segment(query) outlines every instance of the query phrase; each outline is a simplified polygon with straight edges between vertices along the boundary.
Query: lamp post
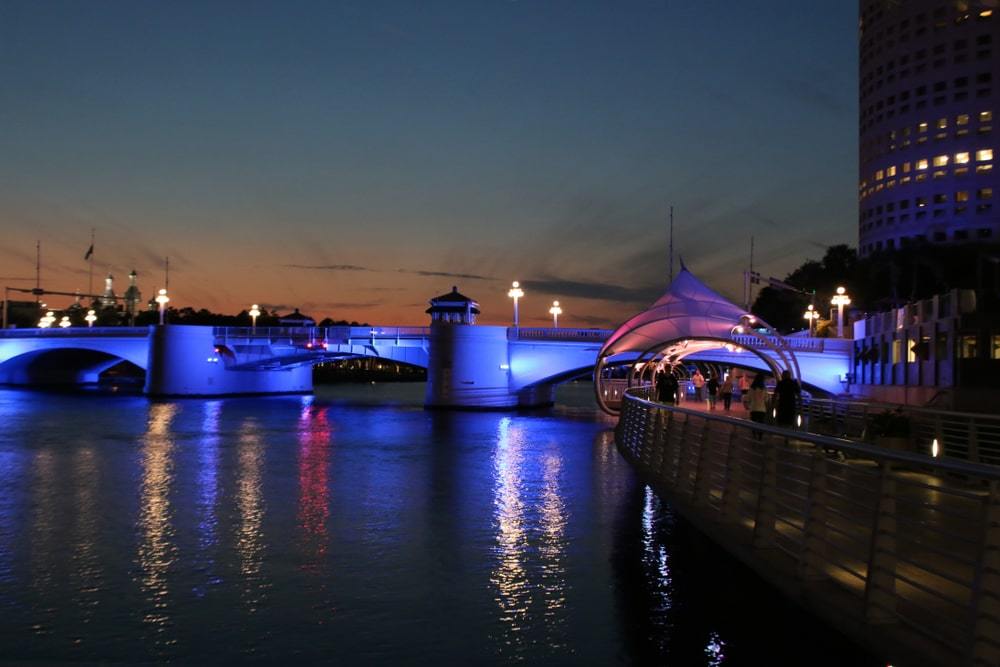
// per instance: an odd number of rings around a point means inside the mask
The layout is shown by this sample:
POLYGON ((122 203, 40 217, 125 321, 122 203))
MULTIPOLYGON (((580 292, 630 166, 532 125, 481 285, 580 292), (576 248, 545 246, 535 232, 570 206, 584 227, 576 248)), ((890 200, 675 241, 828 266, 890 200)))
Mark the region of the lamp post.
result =
POLYGON ((512 287, 508 292, 508 296, 514 299, 514 317, 513 324, 514 328, 518 328, 519 324, 518 311, 518 299, 524 296, 524 292, 520 287, 518 281, 512 281, 512 287))
POLYGON ((164 325, 164 317, 166 304, 170 301, 166 289, 161 288, 155 298, 156 303, 158 304, 159 312, 159 324, 164 325))
POLYGON ((252 332, 256 333, 255 332, 256 326, 256 320, 261 313, 258 304, 253 304, 248 314, 252 317, 252 332))
POLYGON ((88 328, 92 328, 94 323, 97 319, 95 310, 92 309, 87 311, 87 313, 84 319, 88 324, 88 328))
POLYGON ((62 316, 61 321, 60 319, 59 326, 62 328, 67 328, 71 326, 71 324, 70 320, 68 316, 62 316))
POLYGON ((40 320, 38 326, 40 328, 50 328, 55 319, 53 311, 47 311, 45 315, 40 320))
POLYGON ((843 311, 845 306, 850 304, 851 300, 847 294, 845 288, 841 286, 836 288, 836 294, 831 300, 831 304, 838 306, 838 338, 843 338, 843 311))
POLYGON ((813 305, 809 304, 803 316, 808 322, 809 337, 814 335, 815 322, 821 315, 815 310, 813 305))
POLYGON ((553 317, 553 324, 554 328, 558 328, 558 316, 563 312, 558 300, 554 300, 549 312, 553 317))

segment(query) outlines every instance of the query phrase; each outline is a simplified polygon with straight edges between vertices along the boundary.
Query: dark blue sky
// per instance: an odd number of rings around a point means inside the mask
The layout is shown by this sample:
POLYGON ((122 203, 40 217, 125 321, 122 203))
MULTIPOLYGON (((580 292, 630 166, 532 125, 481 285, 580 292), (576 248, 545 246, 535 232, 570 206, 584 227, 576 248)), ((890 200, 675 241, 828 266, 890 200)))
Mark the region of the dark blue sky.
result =
POLYGON ((0 276, 10 279, 33 276, 33 241, 42 239, 46 287, 86 290, 89 229, 97 227, 96 273, 122 276, 134 267, 147 294, 162 285, 159 256, 170 254, 174 303, 234 311, 256 302, 371 322, 422 324, 425 299, 457 285, 482 302, 486 322, 510 318, 505 291, 512 278, 527 284, 522 320, 542 323, 551 299, 563 301, 567 325, 613 325, 659 294, 667 280, 667 206, 675 206, 675 245, 691 269, 725 294, 739 299, 751 233, 762 271, 778 276, 832 243, 856 242, 856 3, 848 0, 731 2, 210 2, 2 2, 0 6, 0 276))

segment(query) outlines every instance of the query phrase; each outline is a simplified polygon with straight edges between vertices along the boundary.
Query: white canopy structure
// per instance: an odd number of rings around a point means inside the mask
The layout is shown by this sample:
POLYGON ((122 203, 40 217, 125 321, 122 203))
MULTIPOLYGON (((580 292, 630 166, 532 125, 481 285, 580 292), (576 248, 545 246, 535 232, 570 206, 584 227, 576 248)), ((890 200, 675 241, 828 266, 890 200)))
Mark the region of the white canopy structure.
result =
POLYGON ((682 264, 682 268, 665 293, 646 310, 634 316, 618 327, 605 343, 598 355, 595 371, 595 389, 598 402, 602 409, 612 414, 616 412, 606 404, 599 386, 603 369, 611 357, 627 358, 632 366, 629 372, 629 385, 633 383, 634 371, 637 367, 644 371, 663 361, 675 364, 685 357, 700 351, 725 347, 746 349, 761 358, 777 377, 786 369, 798 380, 799 374, 794 356, 774 330, 740 307, 732 303, 697 279, 682 264), (760 333, 761 328, 767 330, 766 335, 760 333))

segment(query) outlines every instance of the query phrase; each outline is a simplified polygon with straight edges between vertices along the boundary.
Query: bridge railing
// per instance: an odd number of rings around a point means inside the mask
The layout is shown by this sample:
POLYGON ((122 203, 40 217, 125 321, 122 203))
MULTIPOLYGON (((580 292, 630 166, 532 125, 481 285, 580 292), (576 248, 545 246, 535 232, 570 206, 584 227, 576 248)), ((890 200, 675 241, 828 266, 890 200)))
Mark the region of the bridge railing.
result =
POLYGON ((508 340, 540 340, 563 341, 603 342, 614 332, 610 330, 563 328, 516 327, 508 327, 508 340))
POLYGON ((1000 465, 1000 416, 991 414, 956 412, 927 408, 868 402, 806 397, 803 401, 802 409, 804 424, 811 432, 829 434, 836 436, 871 440, 885 434, 883 428, 886 424, 892 426, 897 437, 904 440, 909 451, 966 460, 971 462, 1000 465))
POLYGON ((0 338, 41 338, 91 336, 106 336, 139 337, 148 336, 149 332, 148 327, 82 327, 20 328, 0 329, 0 338))
POLYGON ((870 445, 654 403, 643 398, 648 390, 627 390, 616 432, 617 447, 651 485, 729 550, 753 564, 761 574, 791 594, 801 596, 829 620, 845 620, 844 631, 858 630, 861 636, 893 639, 900 645, 912 644, 922 663, 957 664, 1000 664, 1000 567, 1000 468, 889 450, 870 445))
POLYGON ((319 344, 364 344, 365 342, 425 338, 429 335, 429 327, 336 327, 213 327, 213 333, 217 342, 224 343, 230 341, 252 341, 294 345, 319 344))

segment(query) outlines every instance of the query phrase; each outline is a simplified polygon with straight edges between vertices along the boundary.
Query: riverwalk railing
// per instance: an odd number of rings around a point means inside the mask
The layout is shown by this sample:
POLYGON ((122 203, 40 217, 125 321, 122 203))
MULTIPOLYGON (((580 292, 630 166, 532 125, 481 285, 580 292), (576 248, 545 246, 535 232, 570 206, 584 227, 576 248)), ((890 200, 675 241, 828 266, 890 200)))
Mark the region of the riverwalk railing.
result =
POLYGON ((654 403, 646 399, 647 389, 627 389, 616 433, 617 447, 651 485, 700 528, 774 584, 847 633, 892 655, 906 656, 917 663, 1000 665, 1000 468, 926 456, 654 403))
POLYGON ((1000 416, 991 414, 955 412, 927 408, 868 402, 805 398, 802 405, 803 427, 812 432, 849 438, 871 440, 880 434, 872 432, 875 424, 888 416, 906 430, 898 436, 906 441, 906 446, 909 451, 966 460, 971 462, 1000 465, 1000 416))

